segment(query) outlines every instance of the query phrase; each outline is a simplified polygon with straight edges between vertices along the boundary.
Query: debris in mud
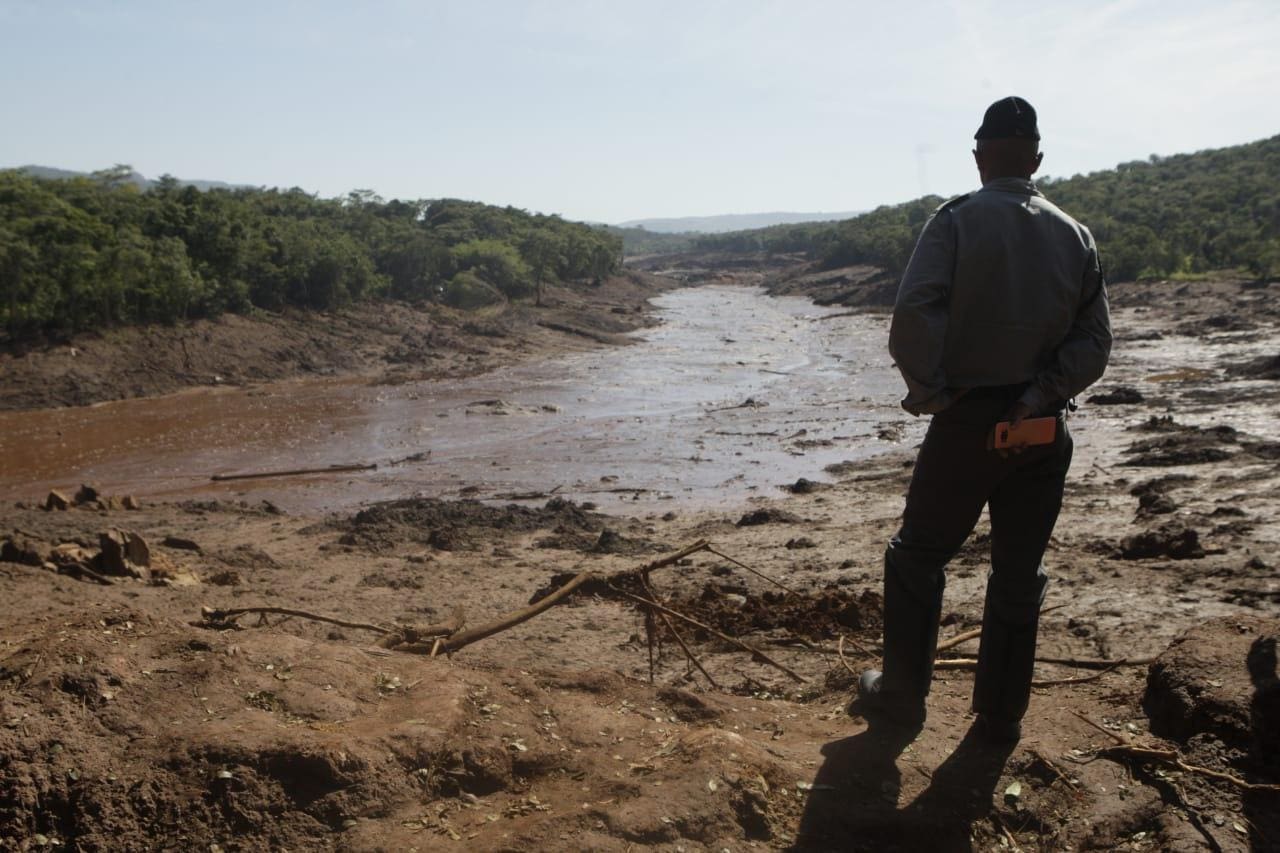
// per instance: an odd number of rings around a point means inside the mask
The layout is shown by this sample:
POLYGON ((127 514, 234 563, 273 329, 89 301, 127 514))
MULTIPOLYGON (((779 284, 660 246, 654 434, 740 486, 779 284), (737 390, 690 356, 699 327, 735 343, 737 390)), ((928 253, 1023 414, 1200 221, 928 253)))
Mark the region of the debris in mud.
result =
POLYGON ((802 477, 797 479, 795 483, 782 487, 787 491, 793 494, 811 494, 830 487, 825 484, 819 483, 802 477))
POLYGON ((1170 489, 1195 481, 1195 477, 1184 474, 1174 474, 1153 479, 1137 484, 1130 489, 1129 494, 1139 499, 1138 515, 1153 515, 1166 514, 1176 511, 1178 505, 1168 494, 1170 489))
POLYGON ((797 515, 786 511, 774 508, 762 508, 745 513, 736 523, 736 526, 741 527, 771 524, 795 524, 803 521, 797 515))
POLYGON ((1210 463, 1223 461, 1233 456, 1233 451, 1224 449, 1221 445, 1239 445, 1239 432, 1232 427, 1223 425, 1202 428, 1196 426, 1178 424, 1169 416, 1151 418, 1135 429, 1145 432, 1153 432, 1161 434, 1157 438, 1143 439, 1133 443, 1124 452, 1132 456, 1125 464, 1133 466, 1154 467, 1210 463))
POLYGON ((1146 399, 1137 389, 1127 386, 1119 386, 1109 391, 1091 395, 1086 402, 1091 404, 1106 405, 1138 404, 1146 399))
MULTIPOLYGON (((739 636, 755 631, 786 630, 790 635, 813 640, 831 639, 845 632, 877 629, 881 624, 883 603, 879 594, 869 589, 857 594, 833 584, 813 593, 786 593, 767 590, 757 596, 744 586, 708 581, 695 597, 674 600, 672 606, 730 635, 739 636)), ((702 642, 712 638, 703 635, 698 637, 702 642)))
POLYGON ((1205 556, 1205 551, 1200 545, 1198 532, 1176 523, 1168 523, 1154 530, 1147 531, 1124 538, 1120 545, 1120 558, 1131 560, 1165 557, 1175 559, 1195 559, 1205 556))
POLYGON ((596 533, 603 527, 605 516, 584 510, 574 502, 554 497, 539 509, 510 504, 504 507, 495 507, 472 499, 448 500, 433 498, 413 498, 376 504, 361 511, 349 519, 330 523, 329 527, 343 530, 339 543, 375 551, 389 550, 407 543, 428 544, 440 550, 474 549, 500 533, 529 532, 545 528, 584 533, 596 533))
POLYGON ((1280 380, 1280 355, 1259 357, 1245 362, 1229 365, 1226 369, 1227 374, 1235 378, 1263 380, 1280 380))

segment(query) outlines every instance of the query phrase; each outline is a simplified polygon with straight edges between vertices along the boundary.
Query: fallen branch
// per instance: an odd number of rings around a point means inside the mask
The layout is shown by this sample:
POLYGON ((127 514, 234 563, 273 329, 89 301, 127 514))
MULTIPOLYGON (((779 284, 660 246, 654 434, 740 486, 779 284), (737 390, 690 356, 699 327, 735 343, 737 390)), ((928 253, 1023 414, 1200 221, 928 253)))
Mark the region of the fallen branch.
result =
POLYGON ((373 470, 377 469, 377 464, 348 464, 324 467, 235 474, 213 474, 210 479, 217 482, 249 479, 305 475, 309 474, 354 471, 373 470))
POLYGON ((266 606, 261 606, 225 609, 217 609, 202 605, 201 612, 202 621, 213 627, 231 627, 237 617, 250 613, 283 615, 297 617, 353 629, 368 630, 383 634, 393 634, 396 629, 365 623, 352 622, 296 609, 266 606))
POLYGON ((451 653, 466 646, 529 620, 544 612, 567 598, 580 587, 589 582, 602 580, 595 572, 584 572, 576 576, 562 587, 533 604, 505 616, 496 621, 468 631, 461 631, 436 643, 436 652, 451 653))
POLYGON ((439 623, 422 626, 410 625, 399 625, 390 633, 379 639, 377 646, 398 651, 431 654, 440 638, 452 636, 462 630, 465 625, 465 612, 461 606, 455 608, 449 619, 439 623))
MULTIPOLYGON (((977 627, 961 633, 938 643, 936 651, 940 652, 954 647, 972 639, 980 638, 982 631, 981 627, 977 627)), ((1062 608, 1067 605, 1063 603, 1044 608, 1040 612, 1040 616, 1062 608)))
POLYGON ((806 679, 785 666, 773 660, 759 650, 752 647, 701 622, 674 610, 624 590, 613 587, 614 591, 623 596, 699 628, 751 654, 753 658, 774 667, 800 683, 807 683, 806 679))
POLYGON ((1072 710, 1075 716, 1114 741, 1114 746, 1100 748, 1097 754, 1109 757, 1116 755, 1131 757, 1143 761, 1156 761, 1176 768, 1182 771, 1226 782, 1243 791, 1250 791, 1280 793, 1280 784, 1265 784, 1251 783, 1232 774, 1184 762, 1178 752, 1172 749, 1161 749, 1132 744, 1128 738, 1107 729, 1083 714, 1072 710))
MULTIPOLYGON (((1036 657, 1035 661, 1041 663, 1048 663, 1087 669, 1102 669, 1103 673, 1119 667, 1145 665, 1149 664, 1154 659, 1149 657, 1139 658, 1124 658, 1116 660, 1104 660, 1040 657, 1036 657)), ((978 662, 976 658, 949 658, 936 660, 934 665, 935 669, 946 669, 966 670, 976 668, 978 662)))
POLYGON ((1122 755, 1145 761, 1155 761, 1169 765, 1183 771, 1226 782, 1242 791, 1280 793, 1280 784, 1267 784, 1251 783, 1232 774, 1196 765, 1187 764, 1176 751, 1145 747, 1125 744, 1102 748, 1098 753, 1102 755, 1122 755))
POLYGON ((845 657, 843 649, 845 639, 844 635, 841 635, 838 642, 837 649, 837 654, 841 663, 848 672, 856 678, 860 678, 860 674, 853 669, 845 657))
POLYGON ((1121 664, 1117 661, 1116 665, 1107 668, 1087 676, 1083 676, 1059 679, 1035 680, 1031 681, 1031 686, 1037 688, 1042 688, 1052 686, 1070 685, 1084 683, 1096 680, 1100 678, 1104 675, 1116 669, 1121 664))

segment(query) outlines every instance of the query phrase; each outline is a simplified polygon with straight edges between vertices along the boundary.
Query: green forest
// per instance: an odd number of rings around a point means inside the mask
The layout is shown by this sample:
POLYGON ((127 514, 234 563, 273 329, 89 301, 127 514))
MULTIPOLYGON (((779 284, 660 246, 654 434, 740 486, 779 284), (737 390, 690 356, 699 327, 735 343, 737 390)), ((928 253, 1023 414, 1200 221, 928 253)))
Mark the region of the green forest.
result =
POLYGON ((322 199, 297 189, 196 189, 166 176, 144 191, 127 179, 132 169, 121 166, 85 177, 46 181, 15 170, 0 171, 0 329, 11 339, 138 323, 171 322, 229 312, 278 311, 288 306, 326 310, 357 300, 383 297, 412 302, 442 302, 466 309, 506 299, 540 299, 544 282, 600 279, 619 270, 622 239, 603 230, 549 216, 459 200, 385 201, 369 191, 355 191, 342 198, 322 199))
MULTIPOLYGON (((1048 199, 1089 226, 1097 241, 1109 278, 1116 281, 1197 274, 1212 270, 1239 269, 1263 279, 1280 275, 1280 140, 1280 136, 1245 145, 1121 164, 1114 169, 1064 179, 1046 178, 1036 182, 1048 199)), ((749 231, 696 237, 694 247, 705 250, 803 253, 828 268, 859 264, 879 266, 898 276, 904 270, 921 228, 943 199, 931 196, 881 208, 842 222, 787 225, 749 231)))

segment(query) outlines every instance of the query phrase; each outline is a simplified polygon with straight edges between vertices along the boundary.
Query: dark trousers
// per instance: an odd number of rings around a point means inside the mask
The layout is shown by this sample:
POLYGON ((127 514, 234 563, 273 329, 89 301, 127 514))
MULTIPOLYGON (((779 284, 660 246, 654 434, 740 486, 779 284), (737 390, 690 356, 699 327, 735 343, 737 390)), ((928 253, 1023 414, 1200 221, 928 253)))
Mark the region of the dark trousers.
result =
POLYGON ((1010 720, 1021 719, 1029 699, 1039 613, 1048 582, 1041 560, 1059 513, 1073 446, 1064 417, 1059 413, 1055 443, 1002 454, 986 447, 995 424, 1018 397, 1019 388, 977 389, 933 417, 918 457, 907 498, 902 527, 885 552, 884 690, 909 698, 922 698, 929 692, 945 578, 945 567, 972 531, 984 506, 989 507, 991 526, 991 574, 988 581, 973 705, 976 712, 1010 720))

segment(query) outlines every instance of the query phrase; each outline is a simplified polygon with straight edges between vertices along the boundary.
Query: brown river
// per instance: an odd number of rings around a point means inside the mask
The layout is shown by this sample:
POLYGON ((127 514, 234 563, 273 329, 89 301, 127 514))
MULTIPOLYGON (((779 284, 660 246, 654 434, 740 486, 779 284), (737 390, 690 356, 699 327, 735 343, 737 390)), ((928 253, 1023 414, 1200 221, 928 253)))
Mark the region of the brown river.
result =
POLYGON ((379 500, 416 495, 507 500, 514 495, 550 493, 630 512, 643 505, 729 506, 759 495, 773 495, 800 476, 821 481, 826 464, 862 458, 916 439, 923 427, 897 408, 901 383, 885 351, 887 322, 884 316, 844 316, 795 297, 770 298, 756 288, 707 285, 668 293, 654 300, 662 324, 635 334, 636 344, 531 361, 470 378, 394 385, 372 384, 367 377, 308 379, 241 388, 199 389, 159 398, 128 400, 72 409, 0 413, 0 499, 38 501, 52 488, 74 488, 83 481, 109 494, 163 499, 206 498, 269 500, 289 511, 340 510, 379 500), (353 464, 377 465, 371 470, 217 482, 211 476, 353 464))

